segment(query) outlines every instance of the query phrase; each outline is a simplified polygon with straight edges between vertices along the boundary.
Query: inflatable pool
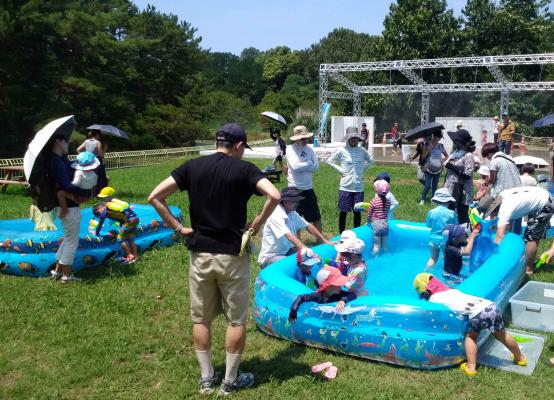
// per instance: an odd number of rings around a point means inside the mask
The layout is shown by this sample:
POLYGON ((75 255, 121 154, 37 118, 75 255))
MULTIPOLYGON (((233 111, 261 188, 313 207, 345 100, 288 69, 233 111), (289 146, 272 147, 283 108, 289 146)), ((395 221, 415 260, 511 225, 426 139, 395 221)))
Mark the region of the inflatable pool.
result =
MULTIPOLYGON (((297 322, 291 324, 288 320, 289 308, 298 294, 310 293, 310 289, 292 278, 296 268, 295 256, 291 256, 272 264, 260 272, 256 280, 253 312, 257 327, 267 334, 311 346, 398 365, 424 369, 446 367, 460 363, 464 358, 464 335, 468 320, 457 316, 444 306, 420 300, 413 287, 413 278, 424 270, 428 256, 429 229, 420 223, 391 221, 388 241, 390 251, 371 259, 372 238, 371 229, 366 226, 355 229, 356 233, 366 244, 365 258, 369 269, 366 288, 370 294, 349 302, 342 313, 335 312, 335 304, 304 303, 299 309, 297 322)), ((509 233, 488 259, 471 274, 469 263, 464 262, 462 274, 469 275, 457 288, 467 293, 488 298, 496 302, 504 310, 509 298, 519 287, 524 275, 524 243, 520 237, 509 233)), ((336 256, 332 245, 319 245, 313 250, 324 259, 336 256)), ((441 278, 442 259, 430 272, 441 278)), ((481 335, 480 343, 484 342, 488 335, 481 335)))
MULTIPOLYGON (((55 253, 63 240, 63 232, 59 218, 56 221, 57 231, 33 231, 35 223, 28 219, 16 219, 14 220, 0 220, 0 271, 4 273, 38 277, 47 275, 50 269, 56 265, 55 253)), ((74 271, 86 268, 90 268, 102 264, 112 257, 123 255, 120 245, 116 240, 118 226, 112 225, 107 219, 98 237, 90 234, 88 230, 89 221, 93 215, 90 208, 82 209, 81 231, 79 245, 73 266, 74 271)), ((140 251, 159 246, 167 246, 172 244, 177 240, 177 236, 172 229, 166 226, 152 206, 139 204, 133 204, 134 210, 140 220, 137 230, 135 241, 140 251)), ((182 220, 182 211, 176 207, 170 207, 171 211, 178 219, 182 220)))

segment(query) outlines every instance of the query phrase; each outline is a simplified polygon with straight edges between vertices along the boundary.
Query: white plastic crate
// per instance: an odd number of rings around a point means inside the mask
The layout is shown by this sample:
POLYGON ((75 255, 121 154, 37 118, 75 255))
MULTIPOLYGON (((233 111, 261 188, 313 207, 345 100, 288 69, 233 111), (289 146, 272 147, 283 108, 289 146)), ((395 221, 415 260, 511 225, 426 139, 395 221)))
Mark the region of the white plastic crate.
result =
POLYGON ((554 332, 554 283, 547 283, 534 281, 530 281, 510 298, 512 321, 514 326, 550 332, 554 332))

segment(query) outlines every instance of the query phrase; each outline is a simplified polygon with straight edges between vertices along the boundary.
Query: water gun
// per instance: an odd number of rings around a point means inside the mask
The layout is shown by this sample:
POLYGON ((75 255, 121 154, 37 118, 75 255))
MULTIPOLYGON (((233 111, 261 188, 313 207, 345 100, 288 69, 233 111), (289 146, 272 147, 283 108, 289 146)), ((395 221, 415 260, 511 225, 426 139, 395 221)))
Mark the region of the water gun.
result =
POLYGON ((366 211, 369 209, 370 205, 370 203, 368 202, 359 202, 354 205, 354 211, 357 212, 366 211))
POLYGON ((542 265, 546 263, 549 255, 548 252, 544 252, 546 253, 543 253, 537 262, 536 261, 535 268, 537 269, 541 267, 542 265))

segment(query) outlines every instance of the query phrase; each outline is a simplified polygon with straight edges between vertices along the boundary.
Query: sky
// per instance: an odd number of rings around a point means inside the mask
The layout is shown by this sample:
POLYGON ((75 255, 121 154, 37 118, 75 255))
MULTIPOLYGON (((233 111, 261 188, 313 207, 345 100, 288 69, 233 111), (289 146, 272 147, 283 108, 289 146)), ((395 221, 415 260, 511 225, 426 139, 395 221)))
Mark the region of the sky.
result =
MULTIPOLYGON (((161 12, 176 15, 197 29, 196 35, 202 37, 201 47, 216 52, 229 52, 239 55, 244 48, 251 47, 264 51, 282 44, 294 50, 304 49, 317 42, 333 30, 340 27, 351 29, 357 32, 378 35, 382 32, 384 18, 388 13, 391 0, 282 0, 276 1, 250 0, 132 0, 140 9, 144 9, 149 3, 161 12)), ((455 15, 460 15, 462 8, 466 5, 466 0, 447 0, 448 6, 454 10, 455 15)))

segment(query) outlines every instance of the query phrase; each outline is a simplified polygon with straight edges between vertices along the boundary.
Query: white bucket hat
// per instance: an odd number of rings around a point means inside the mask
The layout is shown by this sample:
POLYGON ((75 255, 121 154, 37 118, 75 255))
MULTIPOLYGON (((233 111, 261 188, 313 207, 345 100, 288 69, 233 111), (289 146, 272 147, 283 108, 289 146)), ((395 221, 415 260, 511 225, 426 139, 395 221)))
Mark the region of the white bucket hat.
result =
POLYGON ((365 243, 361 239, 357 238, 352 238, 341 242, 335 245, 335 249, 337 252, 344 253, 362 254, 365 247, 365 243))
POLYGON ((477 173, 481 175, 491 176, 490 175, 490 170, 488 166, 483 165, 478 169, 477 173))

